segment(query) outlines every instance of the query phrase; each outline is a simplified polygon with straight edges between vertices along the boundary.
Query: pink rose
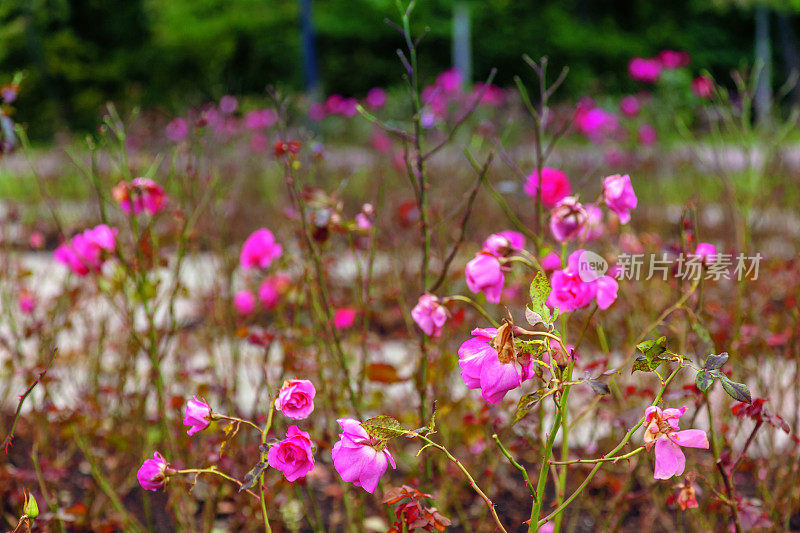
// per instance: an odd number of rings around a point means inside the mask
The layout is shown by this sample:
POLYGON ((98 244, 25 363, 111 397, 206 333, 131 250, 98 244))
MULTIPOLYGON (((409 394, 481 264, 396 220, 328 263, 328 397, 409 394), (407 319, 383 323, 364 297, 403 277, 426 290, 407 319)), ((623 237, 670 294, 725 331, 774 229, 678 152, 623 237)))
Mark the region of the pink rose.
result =
POLYGON ((168 464, 160 453, 154 452, 154 458, 145 460, 137 473, 137 479, 144 490, 155 491, 165 486, 167 479, 167 474, 169 473, 168 464))
POLYGON ((74 236, 69 243, 62 244, 54 251, 54 258, 59 262, 68 266, 77 276, 85 276, 91 271, 100 272, 104 259, 103 252, 112 252, 115 247, 115 239, 118 232, 117 228, 111 228, 106 225, 99 225, 94 228, 86 230, 82 233, 74 236))
POLYGON ((288 428, 286 438, 278 443, 270 447, 268 454, 268 462, 270 466, 282 472, 288 481, 292 482, 303 477, 315 467, 312 448, 313 444, 308 433, 299 429, 295 424, 288 428))
POLYGON ((427 335, 435 337, 439 337, 443 326, 447 319, 447 311, 436 296, 429 294, 425 294, 420 297, 416 306, 412 309, 411 314, 414 321, 422 330, 427 335))
POLYGON ((204 401, 198 400, 196 395, 192 400, 187 401, 185 408, 185 417, 183 420, 183 424, 191 428, 186 432, 190 436, 208 427, 211 419, 211 407, 204 401))
POLYGON ((638 99, 634 96, 629 95, 622 98, 619 105, 621 113, 628 117, 634 117, 639 114, 640 109, 640 105, 638 99))
POLYGON ((705 431, 694 429, 679 431, 678 420, 685 412, 688 407, 684 406, 680 409, 661 409, 655 406, 650 406, 645 411, 645 423, 647 424, 643 440, 646 447, 649 451, 655 444, 655 453, 656 457, 654 479, 667 479, 683 473, 685 469, 685 457, 680 447, 690 447, 708 449, 709 443, 705 431))
POLYGON ((36 300, 33 294, 24 289, 20 294, 18 300, 18 306, 21 312, 27 314, 31 314, 34 312, 36 305, 36 300))
POLYGON ((273 260, 282 254, 282 247, 276 243, 275 239, 271 231, 265 228, 256 231, 249 236, 242 247, 240 258, 240 264, 243 269, 248 269, 256 267, 263 268, 269 267, 273 260))
POLYGON ((571 240, 580 235, 584 230, 588 216, 582 204, 578 202, 576 197, 569 196, 562 199, 551 211, 550 229, 555 239, 559 242, 566 242, 571 240))
POLYGON ((690 62, 690 57, 688 53, 684 51, 662 50, 658 55, 658 59, 664 68, 670 70, 688 66, 690 62))
POLYGON ((710 98, 713 94, 715 86, 712 78, 706 75, 701 75, 693 80, 691 84, 691 89, 695 96, 699 98, 706 99, 710 98))
POLYGON ((612 211, 616 213, 622 224, 627 224, 630 220, 630 210, 637 208, 638 201, 631 184, 629 175, 621 175, 617 174, 604 178, 603 183, 603 196, 606 204, 612 211))
POLYGON ((569 255, 567 268, 553 272, 550 280, 552 289, 546 303, 551 309, 559 308, 562 313, 585 307, 594 299, 597 293, 597 286, 594 281, 585 281, 580 277, 581 257, 585 250, 578 250, 569 255))
POLYGON ((384 441, 371 438, 361 424, 356 419, 344 418, 337 420, 342 430, 339 441, 335 443, 332 452, 334 467, 345 482, 351 482, 356 486, 361 487, 369 493, 373 493, 389 464, 396 470, 395 462, 384 441))
POLYGON ((313 400, 316 392, 313 383, 307 380, 298 379, 286 380, 279 392, 274 404, 275 409, 283 413, 286 417, 294 419, 303 419, 309 416, 314 410, 314 404, 313 400))
POLYGON ((519 387, 524 381, 533 377, 533 361, 527 353, 501 363, 496 345, 498 341, 498 330, 493 328, 478 329, 471 330, 473 337, 461 344, 458 352, 462 378, 469 389, 480 388, 483 398, 490 403, 499 403, 509 391, 519 387))
POLYGON ((707 264, 705 265, 713 264, 716 260, 717 251, 715 246, 711 244, 707 243, 698 243, 695 253, 695 255, 699 257, 702 263, 707 264))
POLYGON ((483 251, 487 252, 498 257, 505 257, 524 248, 525 244, 525 238, 521 233, 513 231, 503 231, 489 236, 483 243, 483 251))
MULTIPOLYGON (((558 169, 547 167, 542 167, 542 189, 541 196, 542 202, 545 207, 553 207, 557 202, 571 193, 571 185, 565 173, 558 169)), ((536 198, 540 180, 538 173, 535 169, 528 177, 524 187, 525 193, 532 198, 536 198)))
POLYGON ((501 265, 497 257, 487 252, 480 252, 472 260, 467 263, 465 270, 467 287, 475 294, 482 292, 485 294, 487 301, 494 303, 499 303, 505 279, 501 265))

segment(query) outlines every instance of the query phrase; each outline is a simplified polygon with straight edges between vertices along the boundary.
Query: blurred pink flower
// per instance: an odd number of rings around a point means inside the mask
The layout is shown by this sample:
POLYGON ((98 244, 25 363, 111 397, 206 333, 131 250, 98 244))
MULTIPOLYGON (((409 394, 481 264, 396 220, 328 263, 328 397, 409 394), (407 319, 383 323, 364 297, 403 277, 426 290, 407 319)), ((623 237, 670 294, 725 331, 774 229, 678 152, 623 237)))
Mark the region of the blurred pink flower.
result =
POLYGON ((154 458, 145 460, 137 473, 137 479, 142 488, 146 490, 155 491, 165 486, 167 479, 168 464, 164 458, 159 452, 154 452, 154 458))
POLYGON ((234 96, 230 95, 224 95, 220 100, 219 107, 222 112, 226 114, 231 114, 237 109, 238 105, 238 101, 234 96))
POLYGON ((308 114, 311 119, 318 122, 323 120, 327 114, 326 107, 323 103, 315 102, 309 108, 308 114))
POLYGON ((185 407, 185 417, 183 420, 183 424, 191 428, 186 432, 190 436, 208 427, 211 419, 211 407, 204 401, 198 400, 195 395, 192 400, 188 400, 185 407))
POLYGON ((273 125, 277 120, 277 112, 273 109, 265 108, 267 109, 253 110, 247 112, 244 117, 245 125, 252 130, 264 129, 273 125))
POLYGON ((505 279, 503 274, 502 267, 497 257, 487 252, 480 252, 472 260, 467 263, 465 270, 467 287, 475 294, 482 292, 485 294, 487 301, 494 303, 499 303, 505 279))
MULTIPOLYGON (((571 193, 571 185, 565 173, 561 170, 549 167, 542 167, 542 189, 541 196, 542 202, 545 207, 552 207, 560 200, 571 193)), ((528 177, 524 186, 525 193, 532 198, 536 198, 539 185, 539 178, 538 171, 534 170, 528 177)))
POLYGON ((637 116, 640 110, 640 105, 638 99, 634 96, 629 95, 622 98, 619 105, 621 113, 628 117, 633 117, 637 116))
POLYGON ((475 97, 483 91, 484 91, 480 101, 481 104, 492 107, 498 107, 504 105, 506 98, 506 94, 504 90, 492 84, 488 85, 479 82, 474 85, 473 94, 475 97))
POLYGON ((499 343, 498 338, 498 329, 492 328, 479 328, 471 331, 473 338, 462 343, 458 351, 462 377, 467 388, 472 389, 480 388, 484 399, 490 403, 499 403, 509 391, 519 387, 524 381, 533 377, 533 361, 527 353, 511 358, 505 362, 501 362, 497 347, 499 343))
POLYGON ((335 310, 334 315, 334 325, 337 329, 342 330, 350 328, 354 324, 357 313, 357 309, 350 307, 343 307, 335 310))
POLYGON ((654 475, 654 479, 667 479, 683 473, 685 469, 685 457, 680 447, 688 447, 708 449, 709 443, 705 431, 697 429, 679 431, 678 419, 687 411, 686 405, 679 409, 670 408, 662 410, 656 406, 650 406, 645 411, 645 420, 646 428, 643 440, 648 451, 655 445, 655 454, 656 458, 654 475))
POLYGON ((308 380, 298 379, 286 380, 283 384, 274 403, 274 407, 288 418, 297 419, 303 419, 308 417, 314 410, 314 399, 316 392, 315 388, 312 382, 308 380))
POLYGON ((169 139, 175 142, 178 142, 186 138, 189 133, 189 125, 185 119, 178 117, 169 122, 166 127, 166 134, 169 139))
POLYGON ((281 295, 292 282, 288 275, 280 273, 266 278, 265 278, 259 288, 258 294, 258 298, 264 308, 269 309, 273 308, 277 303, 281 295))
POLYGON ((608 274, 595 279, 596 291, 596 301, 599 309, 604 310, 608 308, 616 301, 618 294, 618 281, 608 274))
POLYGON ((296 425, 291 425, 287 431, 286 438, 271 447, 268 452, 268 462, 270 466, 282 472, 288 481, 292 482, 307 475, 315 467, 313 456, 312 442, 309 433, 299 429, 296 425))
POLYGON ((387 95, 385 90, 379 87, 374 87, 368 91, 366 95, 365 100, 368 106, 373 109, 378 109, 382 108, 385 104, 387 99, 387 95))
POLYGON ((709 243, 703 243, 698 243, 697 247, 695 251, 695 255, 699 257, 702 262, 707 265, 712 264, 716 261, 717 251, 715 246, 709 243))
POLYGON ((261 153, 268 149, 269 144, 268 138, 259 132, 254 132, 250 139, 250 147, 253 152, 257 153, 261 153))
POLYGON ((44 247, 45 241, 44 237, 41 232, 35 231, 29 237, 29 244, 31 248, 36 249, 40 249, 44 247))
POLYGON ((688 66, 690 62, 690 55, 685 51, 677 51, 665 49, 658 54, 658 59, 663 67, 666 69, 675 69, 688 66))
POLYGON ((245 316, 250 314, 254 311, 256 299, 254 295, 249 290, 242 290, 235 293, 233 300, 234 306, 239 315, 245 316))
POLYGON ((86 230, 82 233, 74 236, 69 243, 62 244, 54 251, 54 258, 59 262, 66 265, 78 276, 85 276, 91 271, 99 272, 104 261, 103 252, 112 252, 115 247, 115 239, 118 232, 117 228, 111 228, 106 225, 99 225, 94 228, 86 230))
POLYGON ((584 231, 588 216, 586 211, 582 204, 578 202, 577 197, 571 196, 567 196, 560 201, 551 211, 550 228, 553 235, 556 240, 561 243, 569 241, 580 235, 584 231))
POLYGON ((638 201, 631 184, 629 175, 621 175, 617 174, 604 178, 603 183, 603 195, 606 205, 619 217, 621 224, 627 224, 630 220, 630 210, 637 208, 638 201))
POLYGON ((381 131, 374 131, 370 138, 370 142, 372 147, 376 152, 384 154, 391 152, 392 145, 391 138, 387 135, 381 131))
POLYGON ((542 268, 546 271, 551 271, 555 270, 560 269, 562 265, 560 256, 555 252, 551 251, 539 261, 542 268))
POLYGON ((447 319, 447 313, 446 309, 435 295, 429 294, 420 295, 417 305, 411 310, 411 316, 415 322, 425 334, 434 337, 439 337, 443 327, 447 319))
POLYGON ((242 247, 240 258, 240 264, 243 269, 250 269, 255 267, 266 268, 270 266, 273 260, 280 256, 283 250, 281 246, 275 242, 274 236, 270 230, 263 228, 251 234, 246 240, 242 247))
POLYGON ((393 457, 386 447, 386 442, 371 438, 359 421, 349 418, 337 419, 342 431, 339 436, 340 440, 334 444, 332 452, 334 467, 345 482, 351 482, 356 486, 361 487, 369 493, 373 493, 377 486, 380 479, 390 463, 394 470, 396 466, 393 457))
POLYGON ((21 312, 28 314, 32 314, 36 307, 36 300, 33 294, 26 290, 22 290, 19 296, 18 301, 18 306, 21 312))
POLYGON ((435 82, 436 86, 440 88, 444 94, 449 94, 460 92, 462 81, 462 76, 460 71, 457 68, 453 67, 438 75, 435 82))
POLYGON ((577 130, 588 138, 593 142, 597 143, 601 142, 608 136, 614 133, 617 129, 619 125, 619 120, 615 114, 598 107, 589 107, 579 105, 575 112, 574 122, 577 130))
POLYGON ((713 94, 715 86, 714 82, 710 76, 702 75, 694 79, 691 84, 691 89, 695 96, 699 98, 706 99, 710 98, 713 94))
POLYGON ((657 140, 657 133, 655 129, 652 125, 645 123, 640 126, 638 130, 638 139, 641 144, 645 146, 651 146, 655 144, 657 140))
POLYGON ((628 70, 630 78, 634 81, 642 82, 650 84, 654 84, 659 80, 663 67, 660 61, 654 58, 646 59, 639 57, 635 57, 629 61, 628 70))

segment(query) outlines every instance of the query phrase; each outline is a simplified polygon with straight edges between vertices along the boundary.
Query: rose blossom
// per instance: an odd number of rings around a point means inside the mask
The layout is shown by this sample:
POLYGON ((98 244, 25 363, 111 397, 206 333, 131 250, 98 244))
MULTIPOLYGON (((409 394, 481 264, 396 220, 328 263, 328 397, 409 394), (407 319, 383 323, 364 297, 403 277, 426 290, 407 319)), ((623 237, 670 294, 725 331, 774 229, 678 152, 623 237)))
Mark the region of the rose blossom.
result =
POLYGON ((634 96, 629 95, 624 97, 620 100, 619 107, 622 114, 628 117, 634 117, 639 114, 640 109, 640 105, 638 99, 634 96))
POLYGON ((498 329, 490 328, 472 330, 473 337, 462 344, 459 349, 459 364, 462 369, 461 374, 467 388, 473 389, 480 388, 484 399, 490 403, 499 403, 508 392, 520 386, 522 382, 533 377, 533 361, 529 354, 517 354, 513 344, 512 325, 505 324, 498 329))
POLYGON ((171 141, 178 142, 184 139, 189 134, 189 126, 185 119, 181 118, 174 118, 166 127, 166 135, 171 141))
POLYGON ((684 51, 677 51, 665 49, 658 54, 658 59, 664 68, 670 70, 684 67, 689 65, 690 61, 690 57, 688 53, 684 51))
POLYGON ((192 400, 187 401, 185 408, 185 417, 183 420, 183 424, 191 428, 186 432, 190 436, 208 427, 211 419, 211 407, 204 401, 198 400, 196 395, 192 400))
POLYGON ((568 196, 561 200, 551 211, 550 229, 555 239, 561 243, 571 240, 580 234, 584 229, 588 218, 587 213, 582 204, 579 203, 576 197, 572 196, 568 196))
POLYGON ((246 240, 242 247, 240 258, 240 264, 243 269, 248 269, 256 267, 265 268, 269 267, 273 260, 281 255, 283 251, 281 245, 277 244, 271 231, 263 227, 251 234, 246 240))
POLYGON ((513 231, 503 231, 489 236, 483 243, 483 251, 487 252, 498 257, 505 257, 524 248, 525 244, 525 238, 521 233, 513 231))
POLYGON ((54 252, 54 258, 59 262, 66 265, 78 276, 85 276, 91 271, 99 272, 104 261, 103 252, 110 252, 114 250, 116 244, 115 240, 118 230, 105 225, 99 225, 94 228, 86 230, 82 233, 74 236, 69 243, 62 244, 54 252))
POLYGON ((425 294, 419 297, 417 305, 411 310, 411 316, 415 322, 425 334, 434 337, 439 337, 443 327, 447 319, 447 312, 444 306, 442 306, 438 298, 434 295, 429 294, 425 294))
POLYGON ((552 289, 546 303, 551 309, 559 308, 562 313, 585 307, 595 298, 600 309, 607 309, 617 298, 618 282, 609 275, 602 275, 590 270, 591 265, 583 259, 584 250, 577 250, 569 256, 567 268, 553 272, 550 280, 552 289))
POLYGON ((285 380, 274 403, 274 408, 283 413, 286 417, 294 419, 303 419, 309 416, 313 412, 314 408, 315 387, 311 381, 301 379, 285 380))
POLYGON ((389 463, 396 470, 396 466, 393 457, 386 447, 386 441, 371 438, 359 421, 349 418, 337 419, 342 431, 339 436, 340 440, 334 444, 332 452, 334 467, 345 482, 351 482, 356 486, 361 487, 369 493, 373 493, 380 479, 386 470, 389 463))
MULTIPOLYGON (((549 167, 543 167, 541 173, 543 177, 542 182, 542 189, 541 196, 542 202, 545 207, 552 207, 560 200, 571 193, 571 185, 565 173, 561 170, 549 167)), ((532 198, 536 198, 540 180, 538 171, 534 170, 528 177, 524 187, 525 193, 532 198)))
POLYGON ((268 454, 268 462, 270 466, 282 472, 288 481, 292 482, 304 476, 314 469, 313 446, 309 433, 299 429, 295 424, 288 428, 286 438, 278 443, 270 447, 268 454))
POLYGON ((18 301, 18 306, 21 311, 26 314, 31 314, 34 312, 36 305, 36 300, 33 294, 26 290, 22 290, 19 296, 18 301))
POLYGON ((386 91, 383 89, 378 87, 374 87, 368 91, 366 95, 365 100, 368 106, 373 109, 378 109, 382 108, 385 104, 387 99, 386 91))
POLYGON ((603 219, 603 211, 595 205, 591 205, 586 207, 587 218, 585 228, 582 233, 581 238, 588 242, 594 241, 602 236, 604 232, 603 219))
POLYGON ((652 84, 656 83, 660 77, 663 68, 661 63, 656 59, 646 59, 639 57, 635 57, 629 62, 628 69, 629 75, 632 80, 652 84))
POLYGON ((630 220, 630 210, 637 207, 638 201, 631 184, 629 175, 621 175, 617 174, 604 178, 603 183, 603 196, 606 204, 612 211, 616 213, 622 224, 627 224, 630 220))
POLYGON ((154 458, 145 460, 137 473, 137 479, 144 490, 155 491, 165 486, 167 480, 167 476, 170 472, 167 462, 159 452, 154 452, 154 458))
POLYGON ((273 308, 277 303, 280 296, 290 284, 291 280, 287 274, 279 273, 265 278, 259 288, 258 294, 258 298, 264 308, 269 309, 273 308))
POLYGON ((152 180, 147 178, 140 177, 132 180, 129 185, 125 180, 121 182, 112 189, 112 196, 125 213, 130 213, 132 209, 134 214, 138 214, 144 210, 152 216, 163 210, 166 205, 168 199, 164 191, 163 187, 152 180))
POLYGON ((666 409, 662 410, 656 406, 650 406, 645 411, 646 430, 643 438, 645 446, 649 451, 655 444, 655 454, 656 458, 654 475, 654 479, 668 479, 676 475, 681 475, 685 469, 685 457, 680 447, 690 447, 708 449, 709 443, 705 431, 697 429, 679 430, 678 420, 687 410, 686 405, 679 409, 666 409))
POLYGON ((465 270, 467 287, 474 293, 484 292, 487 301, 494 303, 499 303, 505 279, 499 259, 495 256, 487 252, 480 252, 472 260, 467 263, 465 270))
POLYGON ((249 290, 242 290, 235 293, 233 300, 234 306, 239 315, 244 316, 248 315, 254 311, 256 298, 249 290))

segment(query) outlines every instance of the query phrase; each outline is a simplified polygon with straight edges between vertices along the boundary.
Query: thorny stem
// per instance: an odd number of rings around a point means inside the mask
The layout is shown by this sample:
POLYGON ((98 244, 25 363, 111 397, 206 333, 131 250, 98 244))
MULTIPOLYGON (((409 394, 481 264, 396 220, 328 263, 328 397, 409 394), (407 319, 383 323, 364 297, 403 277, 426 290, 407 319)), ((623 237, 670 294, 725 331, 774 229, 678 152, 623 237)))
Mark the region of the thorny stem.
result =
POLYGON ((498 328, 499 324, 487 313, 485 309, 472 299, 466 296, 460 295, 452 295, 442 299, 443 304, 449 301, 459 301, 464 302, 470 305, 476 309, 479 313, 491 323, 493 327, 498 328))
MULTIPOLYGON (((264 525, 265 532, 270 533, 271 529, 268 517, 266 502, 266 492, 265 488, 266 478, 266 470, 261 474, 259 483, 260 487, 260 502, 264 525)), ((261 440, 262 444, 266 443, 268 433, 271 427, 275 409, 274 400, 270 400, 270 408, 266 424, 262 431, 261 440)), ((263 455, 261 460, 264 460, 263 455)))
POLYGON ((536 498, 536 492, 526 469, 514 459, 514 458, 501 442, 497 434, 493 434, 492 437, 503 454, 515 468, 519 470, 525 480, 526 485, 533 498, 536 498))
POLYGON ((426 442, 426 446, 421 449, 420 453, 425 447, 430 446, 436 448, 446 455, 446 457, 458 467, 469 481, 470 485, 473 489, 484 501, 488 507, 498 529, 503 533, 507 533, 498 516, 495 509, 495 505, 492 501, 480 488, 475 480, 470 474, 459 460, 455 457, 443 446, 431 440, 427 437, 419 433, 408 432, 409 435, 419 438, 426 442))
POLYGON ((51 357, 45 369, 41 371, 35 381, 31 383, 24 393, 20 397, 10 430, 7 436, 0 447, 7 453, 13 439, 16 425, 19 418, 22 406, 25 401, 50 368, 55 358, 57 352, 57 348, 52 348, 51 357))
MULTIPOLYGON (((241 487, 242 486, 242 482, 216 469, 216 466, 211 466, 211 467, 200 469, 184 469, 176 471, 175 474, 190 474, 192 473, 196 474, 195 478, 200 474, 206 473, 216 475, 234 483, 241 487)), ((258 499, 260 497, 249 489, 244 492, 246 492, 254 497, 258 499)))
POLYGON ((712 452, 714 456, 716 466, 719 472, 724 486, 728 501, 727 503, 730 510, 732 520, 736 533, 741 533, 742 529, 735 500, 734 489, 731 479, 731 472, 726 471, 722 463, 718 440, 715 431, 713 415, 707 392, 705 392, 706 402, 706 406, 708 414, 710 439, 712 452))
POLYGON ((555 465, 586 464, 593 464, 603 462, 618 462, 619 460, 628 459, 645 450, 644 445, 624 455, 612 457, 604 457, 596 459, 580 459, 565 461, 550 461, 550 464, 555 465))
MULTIPOLYGON (((588 485, 588 484, 603 464, 602 462, 597 462, 580 486, 551 513, 537 522, 531 521, 531 527, 528 531, 535 531, 564 510, 588 485)), ((606 455, 613 456, 623 448, 628 442, 634 433, 644 424, 645 419, 643 416, 638 423, 628 431, 618 445, 606 455)), ((683 367, 678 365, 675 369, 664 381, 658 393, 654 398, 653 405, 659 403, 669 384, 683 367)), ((543 466, 542 471, 546 470, 543 466)))

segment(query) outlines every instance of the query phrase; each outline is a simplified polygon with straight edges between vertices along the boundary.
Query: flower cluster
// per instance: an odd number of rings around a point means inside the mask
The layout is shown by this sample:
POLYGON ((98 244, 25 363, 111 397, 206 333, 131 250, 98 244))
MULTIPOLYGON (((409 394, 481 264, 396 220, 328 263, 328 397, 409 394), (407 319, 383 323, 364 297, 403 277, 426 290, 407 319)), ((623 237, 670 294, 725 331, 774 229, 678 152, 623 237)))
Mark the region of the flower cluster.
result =
POLYGON ((100 272, 107 254, 115 250, 118 230, 102 224, 74 236, 69 243, 62 244, 54 251, 54 258, 59 262, 68 266, 77 276, 85 276, 90 272, 100 272))

